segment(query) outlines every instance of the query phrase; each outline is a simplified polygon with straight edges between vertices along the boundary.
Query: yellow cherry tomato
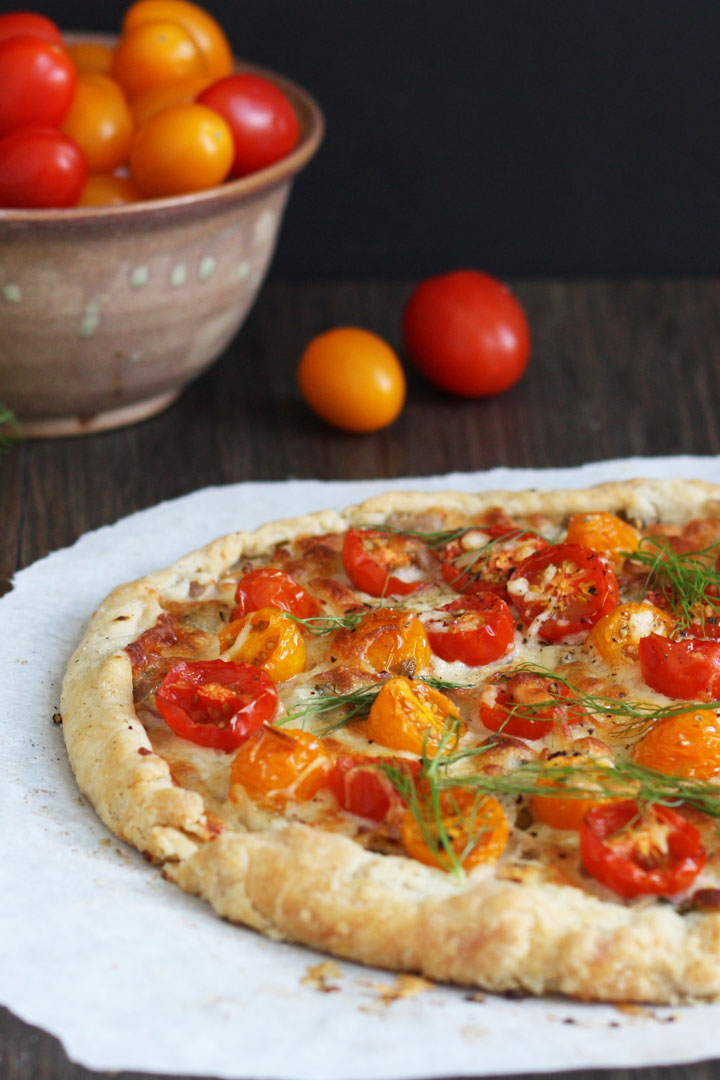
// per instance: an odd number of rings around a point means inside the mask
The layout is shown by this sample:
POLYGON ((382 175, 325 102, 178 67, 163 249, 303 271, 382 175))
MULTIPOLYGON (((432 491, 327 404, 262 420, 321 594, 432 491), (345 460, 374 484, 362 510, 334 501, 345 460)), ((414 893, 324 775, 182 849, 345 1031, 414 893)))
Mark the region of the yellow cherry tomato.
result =
POLYGON ((710 709, 692 709, 659 719, 635 746, 632 753, 633 760, 638 764, 662 773, 700 780, 710 780, 720 775, 720 719, 715 711, 710 709))
POLYGON ((339 629, 332 637, 332 654, 353 664, 377 672, 389 672, 396 674, 412 675, 430 665, 432 654, 424 625, 417 616, 410 611, 391 608, 381 608, 367 613, 356 627, 339 629))
POLYGON ((300 389, 309 407, 328 423, 344 430, 355 432, 371 432, 387 426, 397 418, 404 404, 406 387, 404 372, 395 353, 388 344, 375 334, 361 328, 339 327, 321 334, 312 340, 302 354, 298 372, 300 389))
POLYGON ((111 74, 122 87, 130 99, 156 86, 183 78, 208 74, 206 63, 193 38, 181 25, 171 22, 142 23, 123 34, 116 48, 111 74))
POLYGON ((607 558, 616 572, 622 569, 626 559, 620 552, 634 552, 640 544, 641 532, 617 516, 606 511, 574 515, 569 521, 566 540, 570 543, 577 543, 588 547, 607 558))
POLYGON ((197 104, 171 106, 156 114, 137 131, 130 150, 130 174, 133 181, 146 197, 172 196, 204 189, 220 184, 226 178, 232 163, 234 150, 231 132, 225 121, 211 110, 197 104))
POLYGON ((641 639, 653 633, 668 637, 674 630, 677 620, 651 603, 628 602, 618 606, 600 618, 592 628, 586 641, 586 648, 596 650, 608 664, 615 667, 638 661, 638 646, 641 639))
POLYGON ((86 73, 109 74, 113 63, 114 55, 114 50, 111 46, 91 41, 80 41, 82 42, 71 43, 66 46, 66 50, 75 65, 78 73, 82 74, 86 73))
POLYGON ((200 92, 208 86, 210 81, 207 75, 189 76, 189 77, 158 85, 134 97, 130 103, 130 109, 135 127, 139 128, 157 113, 166 108, 175 105, 193 103, 200 92))
POLYGON ((509 837, 509 825, 504 810, 496 798, 459 786, 444 790, 440 795, 439 815, 433 814, 429 801, 421 799, 419 807, 422 814, 422 824, 411 810, 406 810, 402 823, 402 841, 408 855, 426 864, 446 870, 451 869, 452 859, 442 843, 441 827, 455 858, 466 871, 483 863, 497 861, 507 845, 509 837))
POLYGON ((82 206, 110 206, 128 204, 142 200, 142 195, 129 178, 117 176, 113 174, 96 174, 88 177, 77 205, 82 206))
POLYGON ((72 105, 61 126, 61 130, 76 142, 84 152, 89 173, 109 173, 124 164, 127 160, 133 133, 133 123, 129 107, 120 85, 107 76, 91 72, 79 75, 72 105))
MULTIPOLYGON (((367 735, 373 741, 391 749, 407 751, 420 755, 425 748, 429 756, 435 756, 442 736, 449 730, 450 723, 459 721, 457 709, 446 695, 422 682, 400 676, 389 680, 383 685, 372 705, 367 721, 367 735)), ((456 740, 451 739, 444 752, 449 752, 454 746, 456 740)))
POLYGON ((306 731, 280 729, 264 725, 261 729, 241 744, 231 764, 229 794, 231 801, 240 802, 245 794, 255 801, 273 808, 283 807, 290 800, 301 802, 308 801, 324 786, 333 765, 333 759, 320 738, 306 731))
POLYGON ((278 609, 266 607, 259 609, 232 621, 220 634, 220 648, 224 650, 223 659, 238 662, 246 662, 263 668, 275 682, 283 682, 304 671, 306 660, 305 646, 299 626, 278 609))
POLYGON ((213 81, 232 72, 234 64, 232 51, 223 30, 214 18, 202 8, 186 0, 138 0, 126 13, 123 23, 123 32, 127 32, 145 23, 170 21, 179 24, 193 39, 204 60, 207 71, 213 81))
MULTIPOLYGON (((598 779, 593 777, 592 770, 593 758, 584 753, 570 753, 563 757, 554 759, 551 763, 572 770, 580 768, 584 770, 584 774, 569 772, 567 778, 548 779, 541 776, 537 779, 539 786, 560 790, 570 785, 588 790, 588 797, 568 795, 545 795, 535 794, 531 799, 531 807, 534 818, 556 829, 571 831, 579 830, 588 811, 614 800, 609 796, 603 794, 600 789, 595 795, 592 789, 599 789, 598 779)), ((611 764, 610 758, 602 758, 599 763, 606 766, 611 764)))

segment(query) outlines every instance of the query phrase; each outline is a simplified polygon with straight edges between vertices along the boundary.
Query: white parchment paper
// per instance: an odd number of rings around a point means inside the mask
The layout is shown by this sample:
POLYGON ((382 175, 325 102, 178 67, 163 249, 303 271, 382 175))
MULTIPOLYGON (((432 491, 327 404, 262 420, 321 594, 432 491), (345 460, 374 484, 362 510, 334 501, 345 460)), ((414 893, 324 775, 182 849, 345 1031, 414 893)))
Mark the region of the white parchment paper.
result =
POLYGON ((167 564, 218 535, 281 517, 347 504, 387 489, 464 489, 576 486, 637 476, 676 476, 720 481, 719 458, 664 458, 607 462, 566 470, 508 470, 394 481, 252 483, 205 489, 139 513, 83 537, 71 548, 56 552, 18 574, 12 591, 0 600, 1 772, 2 853, 0 868, 0 1000, 24 1019, 60 1037, 71 1059, 93 1068, 283 1080, 371 1080, 552 1071, 574 1068, 652 1065, 720 1057, 720 1005, 626 1011, 557 1000, 471 999, 466 990, 438 986, 396 1001, 385 993, 396 985, 394 975, 339 962, 326 993, 302 979, 325 958, 300 947, 275 943, 218 919, 209 908, 164 881, 157 870, 109 834, 79 794, 65 759, 61 729, 53 724, 64 668, 95 606, 115 585, 167 564))

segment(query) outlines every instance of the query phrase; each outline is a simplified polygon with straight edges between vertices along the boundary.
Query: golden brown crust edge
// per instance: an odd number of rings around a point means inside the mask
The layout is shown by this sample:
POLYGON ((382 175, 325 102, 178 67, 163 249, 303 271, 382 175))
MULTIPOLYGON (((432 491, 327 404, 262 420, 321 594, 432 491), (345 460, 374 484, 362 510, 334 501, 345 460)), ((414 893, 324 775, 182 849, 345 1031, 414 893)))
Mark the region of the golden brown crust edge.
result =
POLYGON ((61 704, 68 754, 79 785, 110 829, 163 865, 168 878, 210 902, 220 915, 265 932, 371 965, 418 972, 435 979, 501 991, 521 989, 535 994, 557 992, 584 999, 666 1002, 720 995, 720 914, 679 915, 667 904, 632 907, 604 902, 571 887, 497 882, 488 869, 476 870, 462 887, 442 872, 406 859, 370 854, 347 838, 292 824, 271 833, 212 835, 207 828, 201 796, 173 785, 166 763, 154 753, 133 709, 131 669, 124 647, 155 622, 162 599, 186 600, 190 582, 215 579, 242 556, 260 553, 281 539, 382 521, 389 513, 443 506, 472 514, 500 504, 512 515, 540 513, 552 517, 604 508, 643 520, 679 520, 720 512, 720 487, 697 481, 636 481, 565 491, 485 492, 479 494, 392 492, 351 507, 340 514, 330 511, 277 522, 217 540, 167 569, 116 589, 98 609, 65 674, 61 704))

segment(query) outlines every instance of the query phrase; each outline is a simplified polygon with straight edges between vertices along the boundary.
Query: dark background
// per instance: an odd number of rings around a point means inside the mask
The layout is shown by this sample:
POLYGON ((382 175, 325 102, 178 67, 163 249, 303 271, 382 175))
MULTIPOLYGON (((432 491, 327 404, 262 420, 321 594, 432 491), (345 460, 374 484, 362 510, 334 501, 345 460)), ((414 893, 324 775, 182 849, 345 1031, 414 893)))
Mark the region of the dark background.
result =
MULTIPOLYGON (((326 113, 328 135, 319 154, 297 183, 273 268, 274 277, 419 276, 469 264, 506 276, 715 274, 720 256, 720 4, 715 0, 544 0, 434 0, 213 0, 205 6, 220 19, 238 56, 283 72, 314 94, 326 113)), ((68 29, 118 30, 126 0, 43 0, 42 10, 68 29)))

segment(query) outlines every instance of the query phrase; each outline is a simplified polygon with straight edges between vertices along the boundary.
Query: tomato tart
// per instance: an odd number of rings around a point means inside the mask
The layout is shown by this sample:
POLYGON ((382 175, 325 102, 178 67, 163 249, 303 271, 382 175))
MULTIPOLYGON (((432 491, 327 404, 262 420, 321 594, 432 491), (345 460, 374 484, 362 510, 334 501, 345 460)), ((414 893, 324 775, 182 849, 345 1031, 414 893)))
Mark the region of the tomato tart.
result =
POLYGON ((265 933, 359 962, 497 992, 558 993, 585 1000, 668 1002, 716 997, 720 985, 720 488, 700 482, 635 480, 583 490, 461 493, 390 493, 339 512, 324 511, 223 537, 167 568, 116 589, 97 609, 65 675, 61 708, 67 751, 79 785, 110 829, 161 867, 165 877, 208 901, 220 916, 265 933))

